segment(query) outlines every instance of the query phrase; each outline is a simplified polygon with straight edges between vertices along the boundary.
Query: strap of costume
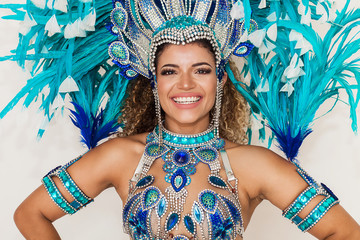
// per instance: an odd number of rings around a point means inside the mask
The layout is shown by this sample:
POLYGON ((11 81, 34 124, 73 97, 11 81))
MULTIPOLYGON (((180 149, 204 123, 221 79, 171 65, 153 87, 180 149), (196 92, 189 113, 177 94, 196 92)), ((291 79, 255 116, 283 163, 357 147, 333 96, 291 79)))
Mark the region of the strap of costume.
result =
POLYGON ((232 170, 227 154, 225 150, 226 149, 222 149, 221 148, 220 153, 224 166, 228 181, 231 181, 236 180, 236 179, 232 170))
POLYGON ((42 182, 45 188, 52 199, 64 212, 68 214, 72 214, 76 213, 80 209, 93 201, 90 197, 86 196, 83 192, 77 185, 74 181, 69 174, 66 169, 81 158, 81 156, 62 166, 59 166, 55 168, 43 177, 42 182), (52 178, 56 177, 60 179, 62 184, 70 194, 74 200, 70 202, 67 201, 58 188, 52 178))

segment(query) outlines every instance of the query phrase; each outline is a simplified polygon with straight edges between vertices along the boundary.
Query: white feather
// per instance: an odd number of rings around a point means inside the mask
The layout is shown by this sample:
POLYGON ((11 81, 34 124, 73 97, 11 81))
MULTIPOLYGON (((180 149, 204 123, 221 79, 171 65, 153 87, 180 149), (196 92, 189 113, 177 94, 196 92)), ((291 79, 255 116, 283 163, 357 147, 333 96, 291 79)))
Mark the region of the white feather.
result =
POLYGON ((311 20, 311 11, 309 10, 305 13, 307 14, 302 15, 301 19, 301 23, 305 25, 310 26, 311 20))
POLYGON ((244 18, 245 14, 245 12, 242 0, 238 0, 233 6, 230 12, 230 15, 232 19, 234 19, 238 20, 244 18))
POLYGON ((277 23, 275 23, 271 25, 267 31, 267 35, 269 38, 270 39, 275 42, 277 39, 277 34, 278 32, 277 27, 277 23))
POLYGON ((273 22, 277 21, 277 16, 275 11, 273 12, 266 18, 269 22, 273 22))
POLYGON ((240 43, 248 41, 248 36, 249 36, 247 28, 242 35, 239 40, 240 43))
POLYGON ((58 108, 60 108, 64 106, 65 104, 64 100, 63 99, 59 93, 54 100, 51 106, 51 109, 54 110, 58 108))
POLYGON ((91 9, 89 14, 85 16, 85 17, 82 21, 82 28, 87 31, 95 31, 96 15, 95 9, 91 9))
POLYGON ((27 12, 26 14, 25 12, 24 21, 20 23, 19 28, 19 33, 20 33, 25 36, 26 35, 28 34, 32 27, 37 25, 37 23, 33 17, 31 19, 30 17, 27 12))
POLYGON ((260 9, 266 8, 266 0, 261 0, 261 1, 258 7, 260 9))
POLYGON ((50 36, 56 33, 60 33, 61 31, 61 29, 57 21, 55 13, 48 21, 45 26, 45 30, 49 32, 49 36, 50 36))
POLYGON ((54 0, 48 0, 47 2, 47 6, 49 9, 53 9, 53 6, 54 0))
POLYGON ((67 39, 69 39, 77 37, 86 37, 86 33, 84 29, 82 28, 81 19, 79 18, 73 23, 69 23, 65 28, 64 33, 64 37, 67 39))
POLYGON ((31 0, 32 3, 37 7, 41 9, 45 9, 46 3, 46 1, 44 0, 31 0))
POLYGON ((74 79, 69 75, 61 84, 59 88, 59 93, 63 93, 74 92, 79 91, 79 89, 74 79))
POLYGON ((286 82, 284 86, 280 89, 280 92, 286 92, 288 93, 288 97, 290 97, 294 90, 294 88, 293 84, 289 81, 287 82, 286 82))
POLYGON ((272 43, 269 41, 265 39, 265 41, 261 45, 258 50, 258 53, 263 54, 269 53, 271 51, 277 47, 272 43))
POLYGON ((54 0, 54 6, 53 4, 54 9, 61 11, 65 13, 67 13, 68 9, 68 1, 66 0, 54 0))
POLYGON ((295 49, 301 49, 301 51, 300 55, 302 55, 308 52, 313 50, 312 45, 304 38, 300 39, 302 40, 297 41, 297 43, 295 47, 295 49))
POLYGON ((259 48, 263 43, 264 39, 266 35, 266 34, 265 30, 261 29, 262 30, 257 30, 252 33, 248 36, 248 38, 253 45, 259 48))

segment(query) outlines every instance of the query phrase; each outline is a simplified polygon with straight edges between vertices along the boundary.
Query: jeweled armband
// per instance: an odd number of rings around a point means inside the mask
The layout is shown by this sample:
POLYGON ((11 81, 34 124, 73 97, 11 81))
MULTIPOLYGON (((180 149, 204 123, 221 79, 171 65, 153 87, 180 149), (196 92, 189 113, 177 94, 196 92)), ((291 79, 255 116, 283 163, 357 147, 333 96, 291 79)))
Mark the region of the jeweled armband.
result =
POLYGON ((51 198, 65 213, 70 214, 74 214, 80 209, 88 204, 94 200, 87 196, 86 196, 77 185, 66 170, 69 167, 74 163, 82 157, 80 156, 63 166, 59 166, 49 172, 42 180, 42 182, 51 198), (52 177, 58 177, 61 181, 63 185, 74 199, 70 204, 63 196, 54 182, 52 177))
POLYGON ((298 226, 298 228, 304 232, 309 230, 329 211, 331 207, 339 203, 338 199, 332 191, 324 184, 319 185, 309 174, 299 167, 298 167, 297 171, 302 178, 307 182, 309 186, 283 211, 283 216, 289 219, 298 226), (326 197, 318 203, 314 209, 303 219, 298 215, 308 204, 308 203, 318 195, 326 197))

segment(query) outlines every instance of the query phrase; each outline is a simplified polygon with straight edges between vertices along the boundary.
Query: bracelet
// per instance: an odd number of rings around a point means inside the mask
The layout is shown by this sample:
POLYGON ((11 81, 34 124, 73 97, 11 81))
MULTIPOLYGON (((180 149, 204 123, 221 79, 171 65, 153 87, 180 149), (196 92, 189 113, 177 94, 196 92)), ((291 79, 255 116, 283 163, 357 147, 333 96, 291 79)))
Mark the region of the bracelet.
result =
POLYGON ((305 190, 284 210, 282 215, 290 220, 295 224, 296 224, 301 231, 305 232, 311 229, 330 209, 330 208, 339 203, 339 201, 335 194, 324 184, 322 182, 320 185, 305 171, 297 165, 297 172, 309 186, 305 190), (304 219, 297 215, 308 205, 311 200, 320 195, 326 197, 320 201, 304 219))
POLYGON ((298 228, 304 232, 305 232, 312 228, 325 214, 329 211, 331 207, 339 203, 339 201, 335 199, 331 196, 328 196, 322 200, 306 217, 303 221, 298 224, 298 228))
POLYGON ((93 201, 90 197, 86 196, 77 185, 70 175, 66 169, 77 161, 82 157, 80 156, 63 166, 59 166, 50 171, 42 180, 42 182, 51 198, 65 213, 70 214, 74 214, 80 209, 93 201), (69 203, 60 192, 58 188, 52 178, 56 176, 61 180, 62 184, 67 190, 74 199, 73 201, 69 203))
POLYGON ((45 176, 42 180, 42 182, 51 198, 65 213, 69 214, 73 214, 77 211, 62 195, 49 175, 49 176, 45 176))
POLYGON ((304 190, 288 208, 283 212, 283 216, 293 221, 294 218, 296 223, 297 219, 296 218, 299 212, 301 212, 311 200, 317 196, 318 194, 316 190, 313 186, 310 186, 304 190))

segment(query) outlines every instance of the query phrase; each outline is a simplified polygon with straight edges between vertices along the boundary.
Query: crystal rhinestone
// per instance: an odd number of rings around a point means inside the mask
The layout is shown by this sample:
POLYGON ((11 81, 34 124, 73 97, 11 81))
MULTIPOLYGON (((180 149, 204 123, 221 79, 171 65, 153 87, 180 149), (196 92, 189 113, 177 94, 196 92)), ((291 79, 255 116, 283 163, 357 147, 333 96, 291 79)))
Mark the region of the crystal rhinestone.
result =
POLYGON ((175 151, 173 155, 173 158, 176 164, 180 166, 183 166, 189 163, 190 159, 190 153, 187 151, 182 149, 178 149, 180 150, 175 151))
POLYGON ((195 226, 193 221, 191 217, 187 215, 184 218, 184 223, 188 231, 192 234, 194 234, 195 226))
POLYGON ((147 175, 149 176, 146 176, 141 179, 137 182, 136 187, 141 188, 148 186, 153 183, 153 182, 155 178, 151 175, 147 175))
POLYGON ((159 217, 162 217, 165 212, 167 203, 166 204, 166 200, 163 196, 159 202, 159 204, 157 208, 157 213, 159 217))
POLYGON ((160 192, 158 188, 154 187, 148 187, 143 193, 143 203, 144 209, 147 209, 151 208, 157 204, 160 199, 160 192))
POLYGON ((199 201, 204 210, 208 212, 213 213, 216 211, 217 205, 217 201, 216 194, 214 191, 210 190, 203 190, 199 195, 199 201))
POLYGON ((235 55, 239 57, 244 57, 249 55, 253 49, 254 47, 255 46, 249 43, 240 43, 236 48, 234 51, 234 55, 235 55))
POLYGON ((119 62, 127 62, 129 58, 129 53, 127 48, 125 44, 119 41, 114 41, 116 42, 111 43, 109 47, 109 55, 114 59, 119 62))
POLYGON ((170 231, 175 227, 179 220, 179 215, 176 213, 171 213, 167 220, 166 226, 166 230, 169 231, 170 231))
POLYGON ((118 29, 125 30, 127 23, 128 19, 127 14, 124 8, 120 5, 119 7, 113 9, 110 15, 111 20, 112 22, 118 29))
POLYGON ((168 149, 162 145, 160 149, 159 148, 159 144, 156 142, 151 142, 153 143, 148 143, 145 148, 145 151, 148 156, 153 157, 159 157, 164 153, 168 151, 168 149))
POLYGON ((203 147, 193 152, 195 153, 195 154, 200 160, 201 161, 205 163, 209 163, 213 161, 218 157, 218 153, 217 153, 216 149, 215 149, 211 147, 203 147))
POLYGON ((197 202, 194 202, 192 209, 192 214, 196 222, 199 224, 201 223, 203 219, 203 215, 201 210, 197 202))
POLYGON ((137 76, 138 75, 136 71, 129 69, 131 70, 128 70, 126 71, 126 75, 131 78, 133 78, 137 76))
POLYGON ((210 183, 211 184, 216 187, 223 188, 227 187, 226 186, 226 183, 219 177, 212 175, 211 174, 208 178, 208 179, 210 183))
POLYGON ((178 192, 183 188, 185 187, 187 180, 187 178, 184 171, 180 168, 172 175, 171 180, 171 184, 176 192, 178 192))
POLYGON ((227 199, 228 198, 223 197, 222 198, 226 204, 229 211, 234 221, 237 222, 241 220, 241 214, 239 210, 234 204, 234 203, 227 199))

